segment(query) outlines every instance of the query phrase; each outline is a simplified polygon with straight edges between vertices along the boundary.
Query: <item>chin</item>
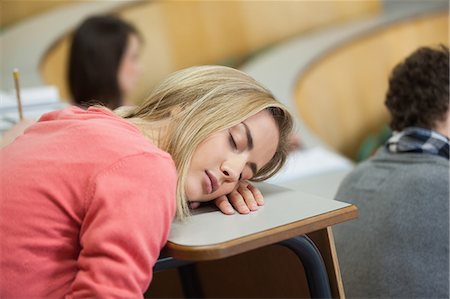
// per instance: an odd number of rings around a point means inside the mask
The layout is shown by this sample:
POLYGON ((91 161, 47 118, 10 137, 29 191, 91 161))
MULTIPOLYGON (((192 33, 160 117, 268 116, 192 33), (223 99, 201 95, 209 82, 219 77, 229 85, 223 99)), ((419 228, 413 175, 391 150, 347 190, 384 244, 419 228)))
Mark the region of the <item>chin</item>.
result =
POLYGON ((198 193, 200 192, 195 192, 198 190, 191 190, 188 188, 187 188, 185 193, 187 201, 197 201, 201 200, 202 195, 198 193))
POLYGON ((186 181, 185 190, 186 198, 190 201, 205 201, 205 197, 208 195, 203 192, 202 177, 200 176, 192 176, 187 178, 189 179, 186 181))

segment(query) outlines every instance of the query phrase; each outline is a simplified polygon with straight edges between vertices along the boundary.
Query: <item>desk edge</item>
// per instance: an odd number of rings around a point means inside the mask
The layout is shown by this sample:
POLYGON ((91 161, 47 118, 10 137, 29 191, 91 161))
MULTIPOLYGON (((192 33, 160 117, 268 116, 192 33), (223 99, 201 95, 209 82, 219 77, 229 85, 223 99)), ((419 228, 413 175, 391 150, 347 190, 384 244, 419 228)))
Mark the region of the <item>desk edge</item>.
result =
POLYGON ((169 241, 163 250, 163 254, 182 260, 203 261, 219 259, 224 258, 277 243, 281 241, 312 232, 343 222, 358 218, 357 206, 350 205, 336 210, 311 217, 246 236, 241 238, 235 239, 225 242, 203 246, 190 246, 180 245, 169 241))

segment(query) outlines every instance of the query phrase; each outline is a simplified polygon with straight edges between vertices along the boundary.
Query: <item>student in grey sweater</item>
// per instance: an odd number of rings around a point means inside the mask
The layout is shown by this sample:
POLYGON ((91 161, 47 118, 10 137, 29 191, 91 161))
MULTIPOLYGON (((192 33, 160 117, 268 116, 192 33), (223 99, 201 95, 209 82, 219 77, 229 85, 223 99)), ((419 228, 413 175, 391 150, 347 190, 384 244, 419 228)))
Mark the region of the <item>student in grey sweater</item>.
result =
POLYGON ((359 219, 336 226, 334 230, 336 245, 346 293, 349 298, 449 298, 449 130, 450 126, 449 107, 449 49, 442 46, 438 48, 420 48, 393 69, 389 82, 389 87, 385 103, 391 115, 391 124, 394 134, 377 152, 372 158, 360 164, 343 180, 335 199, 355 204, 359 210, 359 219))

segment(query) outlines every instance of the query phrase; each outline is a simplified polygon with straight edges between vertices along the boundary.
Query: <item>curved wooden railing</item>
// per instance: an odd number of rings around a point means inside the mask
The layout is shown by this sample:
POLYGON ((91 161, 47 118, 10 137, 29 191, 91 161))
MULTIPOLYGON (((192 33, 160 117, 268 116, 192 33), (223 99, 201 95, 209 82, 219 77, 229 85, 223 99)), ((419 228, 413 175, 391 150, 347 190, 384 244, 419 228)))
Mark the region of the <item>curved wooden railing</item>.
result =
MULTIPOLYGON (((251 1, 146 1, 120 10, 118 14, 135 25, 142 33, 146 42, 142 58, 145 68, 144 73, 131 100, 140 101, 153 86, 168 74, 176 70, 193 65, 214 63, 235 65, 252 52, 298 34, 331 25, 336 25, 350 20, 378 14, 382 8, 379 1, 361 1, 357 2, 339 1, 324 2, 298 1, 291 2, 251 1)), ((66 75, 67 58, 70 41, 70 33, 60 39, 44 56, 41 62, 41 73, 47 83, 58 85, 63 98, 68 98, 66 75)))
POLYGON ((294 92, 297 111, 308 128, 326 143, 336 150, 350 158, 354 158, 362 141, 368 134, 373 133, 389 122, 388 113, 384 106, 384 100, 387 89, 388 77, 393 67, 420 46, 430 46, 440 44, 448 44, 448 11, 435 14, 413 18, 378 29, 352 40, 329 52, 315 61, 299 76, 294 92))

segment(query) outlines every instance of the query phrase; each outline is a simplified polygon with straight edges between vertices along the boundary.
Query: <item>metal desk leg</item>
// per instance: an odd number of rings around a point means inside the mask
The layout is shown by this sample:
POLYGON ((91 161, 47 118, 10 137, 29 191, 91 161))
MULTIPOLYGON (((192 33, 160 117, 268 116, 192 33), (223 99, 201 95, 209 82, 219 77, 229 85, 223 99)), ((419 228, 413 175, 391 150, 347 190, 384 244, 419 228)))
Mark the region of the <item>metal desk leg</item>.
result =
POLYGON ((328 276, 325 265, 319 250, 311 240, 306 236, 299 236, 280 242, 279 244, 292 250, 296 254, 303 264, 308 282, 311 298, 332 298, 328 276))
POLYGON ((203 295, 199 280, 195 263, 190 261, 185 261, 177 260, 171 257, 164 257, 160 256, 153 269, 154 272, 157 272, 175 268, 177 268, 183 292, 185 298, 203 298, 203 295))
POLYGON ((192 264, 194 262, 190 261, 187 261, 177 260, 171 257, 168 257, 160 256, 157 261, 153 268, 153 272, 158 272, 171 269, 180 267, 186 265, 192 264))
POLYGON ((178 271, 182 286, 183 291, 185 298, 204 298, 203 293, 201 288, 195 263, 178 267, 178 271))

